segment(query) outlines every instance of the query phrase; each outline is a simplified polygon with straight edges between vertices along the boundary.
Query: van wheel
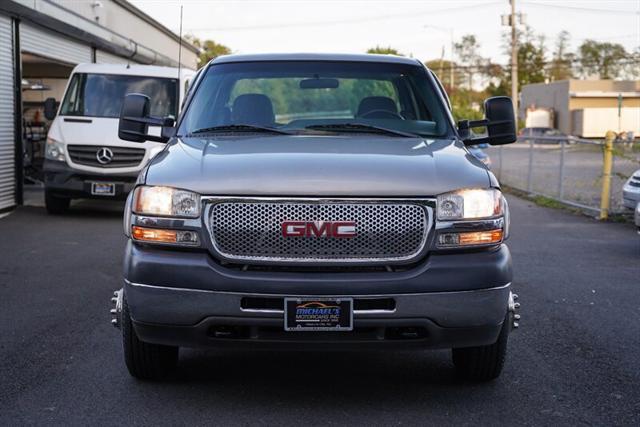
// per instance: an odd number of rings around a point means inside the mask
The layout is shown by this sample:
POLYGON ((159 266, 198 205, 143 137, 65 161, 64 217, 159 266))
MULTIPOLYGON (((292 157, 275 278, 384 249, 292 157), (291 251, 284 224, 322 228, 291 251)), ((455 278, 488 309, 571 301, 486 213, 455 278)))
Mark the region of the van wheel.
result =
POLYGON ((158 380, 164 378, 167 374, 177 366, 179 347, 154 344, 144 342, 138 339, 132 324, 126 299, 123 299, 123 305, 122 317, 123 345, 125 362, 129 372, 132 376, 139 379, 152 380, 158 380))
POLYGON ((511 317, 507 315, 501 329, 498 339, 494 344, 483 346, 464 348, 456 348, 452 349, 452 356, 453 362, 459 375, 467 380, 483 382, 492 380, 499 377, 503 368, 507 351, 507 346, 509 331, 511 324, 511 317))
POLYGON ((68 209, 70 205, 70 198, 55 196, 49 191, 45 189, 45 205, 46 209, 49 214, 58 215, 65 213, 68 209))

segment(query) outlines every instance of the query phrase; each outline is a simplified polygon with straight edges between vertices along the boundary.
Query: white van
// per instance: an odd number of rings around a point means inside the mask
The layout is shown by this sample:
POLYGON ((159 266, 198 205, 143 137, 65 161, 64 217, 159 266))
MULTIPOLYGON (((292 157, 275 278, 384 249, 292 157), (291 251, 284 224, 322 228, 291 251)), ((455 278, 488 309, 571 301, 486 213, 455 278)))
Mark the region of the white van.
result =
POLYGON ((66 211, 72 198, 125 198, 135 182, 138 174, 150 159, 163 149, 164 144, 156 142, 133 143, 118 138, 118 127, 120 112, 124 97, 127 93, 140 93, 150 97, 150 116, 175 119, 195 72, 191 70, 157 66, 106 64, 80 64, 74 68, 56 117, 55 102, 52 98, 45 103, 45 115, 54 120, 49 129, 45 152, 44 175, 46 209, 50 213, 58 214, 66 211))

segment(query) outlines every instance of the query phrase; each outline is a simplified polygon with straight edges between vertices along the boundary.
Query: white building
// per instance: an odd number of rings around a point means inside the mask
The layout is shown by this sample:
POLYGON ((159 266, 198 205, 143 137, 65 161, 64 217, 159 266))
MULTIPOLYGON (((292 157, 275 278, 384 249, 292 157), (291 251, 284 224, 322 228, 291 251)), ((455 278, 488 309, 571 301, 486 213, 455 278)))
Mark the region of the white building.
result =
MULTIPOLYGON (((177 66, 180 48, 180 37, 125 0, 0 0, 0 213, 22 203, 24 174, 39 157, 31 152, 46 135, 47 124, 42 114, 43 100, 51 96, 59 101, 63 93, 68 76, 77 63, 134 63, 177 66)), ((198 49, 187 43, 183 43, 180 55, 181 66, 196 70, 198 49)))

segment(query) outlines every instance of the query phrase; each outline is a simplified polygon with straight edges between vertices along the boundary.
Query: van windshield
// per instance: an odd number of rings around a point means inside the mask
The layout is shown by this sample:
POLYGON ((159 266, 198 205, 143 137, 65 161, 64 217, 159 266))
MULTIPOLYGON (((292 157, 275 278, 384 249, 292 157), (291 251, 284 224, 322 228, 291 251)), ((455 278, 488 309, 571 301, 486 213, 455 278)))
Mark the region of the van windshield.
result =
POLYGON ((177 117, 177 80, 175 79, 141 76, 118 75, 108 74, 95 74, 75 73, 72 78, 63 101, 60 114, 68 116, 83 116, 115 118, 119 117, 122 104, 125 95, 131 93, 140 93, 150 97, 151 115, 161 117, 172 116, 177 117))
POLYGON ((206 131, 250 131, 258 127, 293 132, 365 132, 384 129, 407 135, 443 136, 450 131, 445 104, 425 69, 418 65, 377 62, 321 61, 261 61, 217 64, 210 66, 198 87, 181 123, 179 134, 184 135, 206 131))

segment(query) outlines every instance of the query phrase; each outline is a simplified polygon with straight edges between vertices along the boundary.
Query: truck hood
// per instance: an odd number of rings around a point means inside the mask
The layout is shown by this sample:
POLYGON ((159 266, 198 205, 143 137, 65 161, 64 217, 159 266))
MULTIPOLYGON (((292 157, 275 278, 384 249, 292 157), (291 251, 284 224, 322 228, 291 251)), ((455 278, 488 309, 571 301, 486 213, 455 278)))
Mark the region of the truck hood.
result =
POLYGON ((460 141, 445 139, 402 138, 372 135, 342 136, 259 135, 251 136, 174 139, 149 165, 146 176, 147 185, 163 185, 186 189, 206 195, 261 196, 409 197, 431 196, 461 188, 478 187, 485 188, 491 185, 489 173, 482 163, 468 152, 460 141))

